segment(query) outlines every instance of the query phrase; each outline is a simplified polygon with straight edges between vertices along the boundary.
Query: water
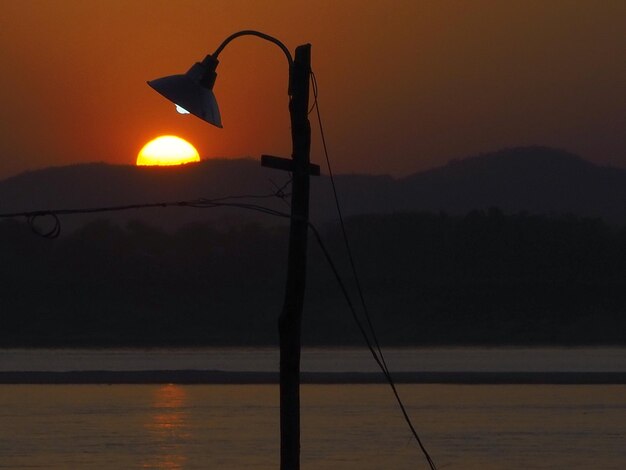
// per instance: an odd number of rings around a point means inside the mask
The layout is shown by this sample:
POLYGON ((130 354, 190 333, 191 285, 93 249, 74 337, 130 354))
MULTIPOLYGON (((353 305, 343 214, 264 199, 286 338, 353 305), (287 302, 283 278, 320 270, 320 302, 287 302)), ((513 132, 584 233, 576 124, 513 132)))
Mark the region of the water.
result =
MULTIPOLYGON (((33 468, 60 469, 278 469, 278 392, 276 386, 82 385, 30 386, 13 385, 0 387, 0 467, 12 469, 33 468)), ((623 469, 626 465, 626 386, 498 386, 404 385, 401 389, 421 436, 441 469, 623 469)), ((302 469, 405 469, 426 468, 424 460, 411 439, 386 387, 379 385, 309 385, 302 389, 302 469)))
MULTIPOLYGON (((278 387, 274 385, 162 385, 0 385, 0 468, 15 469, 278 469, 278 387)), ((440 469, 626 469, 626 385, 399 385, 399 390, 422 438, 440 469)), ((302 469, 418 469, 427 467, 404 422, 388 388, 383 385, 303 385, 302 390, 302 469)), ((275 370, 276 353, 272 350, 117 350, 102 351, 0 350, 0 371, 111 369, 115 370, 169 369, 275 370)), ((388 362, 398 371, 626 371, 624 349, 557 350, 513 349, 390 350, 388 362)), ((357 350, 307 350, 303 369, 313 371, 371 371, 367 353, 357 350)))

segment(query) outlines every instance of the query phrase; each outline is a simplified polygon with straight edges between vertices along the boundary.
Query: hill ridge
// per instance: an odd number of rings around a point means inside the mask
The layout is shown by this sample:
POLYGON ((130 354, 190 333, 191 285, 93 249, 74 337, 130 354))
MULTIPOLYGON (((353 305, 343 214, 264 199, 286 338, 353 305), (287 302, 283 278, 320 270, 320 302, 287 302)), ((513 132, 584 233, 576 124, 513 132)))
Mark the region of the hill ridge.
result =
MULTIPOLYGON (((498 207, 508 213, 526 211, 533 213, 570 213, 584 216, 601 217, 612 223, 626 223, 626 170, 595 164, 564 150, 537 145, 524 147, 513 147, 452 160, 445 165, 398 178, 387 175, 342 174, 335 177, 345 215, 418 211, 441 211, 453 214, 462 214, 472 210, 498 207)), ((31 170, 0 181, 0 212, 76 207, 104 206, 121 204, 195 199, 200 197, 213 198, 243 194, 268 195, 289 179, 288 173, 261 167, 258 160, 247 157, 236 159, 213 159, 174 167, 141 167, 95 162, 31 170)), ((267 221, 266 218, 240 212, 218 210, 214 211, 177 213, 136 212, 122 215, 118 221, 123 222, 136 218, 157 226, 172 227, 198 220, 267 221)), ((311 178, 311 215, 314 220, 325 222, 336 218, 328 176, 311 178)), ((284 201, 267 199, 262 203, 285 210, 284 201)), ((88 217, 69 223, 75 226, 93 219, 88 217)))

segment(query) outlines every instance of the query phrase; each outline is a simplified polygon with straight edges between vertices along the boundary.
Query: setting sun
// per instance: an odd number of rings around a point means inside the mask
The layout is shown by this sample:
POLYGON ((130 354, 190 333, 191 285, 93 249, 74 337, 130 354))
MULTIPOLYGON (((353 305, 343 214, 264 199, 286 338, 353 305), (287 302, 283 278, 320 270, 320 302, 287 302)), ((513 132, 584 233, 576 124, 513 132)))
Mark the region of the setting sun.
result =
POLYGON ((158 137, 144 145, 137 156, 136 165, 179 165, 181 164, 200 161, 199 154, 193 145, 183 139, 176 136, 167 135, 158 137))

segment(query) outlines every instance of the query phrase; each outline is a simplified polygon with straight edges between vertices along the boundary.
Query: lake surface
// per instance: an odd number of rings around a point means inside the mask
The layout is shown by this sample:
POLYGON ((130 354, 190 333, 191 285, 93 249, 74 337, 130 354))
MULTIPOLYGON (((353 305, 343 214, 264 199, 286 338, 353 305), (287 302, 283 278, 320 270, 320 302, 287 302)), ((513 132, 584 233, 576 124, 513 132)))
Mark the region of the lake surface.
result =
MULTIPOLYGON (((278 469, 278 388, 272 385, 254 386, 205 385, 187 386, 165 385, 7 385, 0 387, 0 468, 101 469, 278 469)), ((440 469, 622 469, 626 467, 626 386, 523 386, 401 385, 400 390, 422 438, 440 469)), ((381 385, 305 385, 302 390, 302 469, 406 469, 427 468, 397 409, 388 388, 381 385)))
MULTIPOLYGON (((15 469, 278 469, 279 442, 277 385, 156 385, 0 385, 0 468, 15 469)), ((626 469, 626 385, 481 385, 403 384, 398 387, 416 427, 439 469, 626 469)), ((424 469, 428 467, 400 414, 389 388, 384 385, 302 385, 302 469, 424 469)), ((276 371, 279 355, 271 349, 123 350, 12 350, 0 350, 0 371, 168 370, 179 369, 242 371, 276 371)), ((573 349, 477 349, 390 349, 386 355, 391 370, 399 372, 433 371, 540 372, 626 372, 626 350, 618 348, 573 349)), ((353 349, 306 349, 303 354, 303 370, 313 372, 371 372, 376 370, 368 351, 353 349)))

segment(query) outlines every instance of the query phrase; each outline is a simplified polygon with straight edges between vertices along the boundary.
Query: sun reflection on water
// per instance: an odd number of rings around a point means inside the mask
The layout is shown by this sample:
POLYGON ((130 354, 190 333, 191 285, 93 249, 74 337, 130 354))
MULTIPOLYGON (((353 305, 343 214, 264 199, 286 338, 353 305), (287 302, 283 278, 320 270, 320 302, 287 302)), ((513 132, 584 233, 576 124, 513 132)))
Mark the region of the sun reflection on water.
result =
POLYGON ((154 393, 153 412, 151 420, 144 426, 154 443, 157 451, 143 463, 142 468, 151 469, 182 470, 186 462, 186 457, 183 452, 183 446, 190 437, 190 432, 187 420, 188 416, 186 410, 187 394, 183 387, 172 384, 158 386, 154 393))

